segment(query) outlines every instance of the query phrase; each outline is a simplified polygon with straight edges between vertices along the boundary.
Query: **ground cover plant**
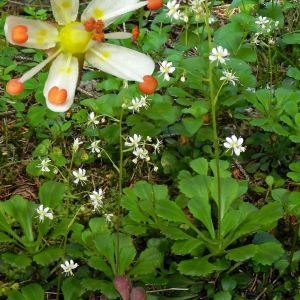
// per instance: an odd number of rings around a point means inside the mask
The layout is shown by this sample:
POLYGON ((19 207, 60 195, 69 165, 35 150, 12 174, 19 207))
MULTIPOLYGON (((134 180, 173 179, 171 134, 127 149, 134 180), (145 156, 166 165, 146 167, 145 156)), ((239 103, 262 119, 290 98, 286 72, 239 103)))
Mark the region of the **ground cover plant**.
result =
POLYGON ((299 49, 300 39, 300 3, 296 0, 245 0, 223 1, 191 0, 41 1, 35 0, 20 1, 1 0, 0 114, 0 298, 13 300, 46 299, 217 299, 300 299, 299 244, 300 184, 300 85, 299 49))

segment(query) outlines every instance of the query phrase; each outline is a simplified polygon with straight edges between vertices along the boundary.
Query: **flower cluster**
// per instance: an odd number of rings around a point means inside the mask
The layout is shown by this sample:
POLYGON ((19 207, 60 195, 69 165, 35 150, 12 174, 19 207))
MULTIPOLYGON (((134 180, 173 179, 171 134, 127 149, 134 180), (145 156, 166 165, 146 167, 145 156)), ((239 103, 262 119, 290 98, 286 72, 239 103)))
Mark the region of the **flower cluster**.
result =
POLYGON ((252 43, 253 44, 262 46, 267 45, 274 45, 275 43, 276 30, 277 30, 279 26, 279 22, 267 17, 263 16, 258 16, 256 19, 255 23, 256 27, 256 31, 253 36, 251 41, 252 43))
MULTIPOLYGON (((135 165, 139 162, 137 161, 142 161, 149 162, 150 160, 149 152, 146 147, 150 147, 153 149, 153 153, 159 153, 162 142, 159 140, 157 138, 155 143, 152 142, 152 138, 148 136, 144 140, 141 135, 135 134, 131 137, 130 135, 127 139, 124 146, 129 147, 132 151, 133 155, 136 156, 132 160, 135 165)), ((154 166, 154 171, 156 171, 158 167, 154 166)))
POLYGON ((149 100, 147 96, 139 96, 141 97, 136 97, 132 98, 130 103, 128 105, 124 104, 122 106, 123 108, 127 108, 129 110, 134 114, 136 112, 140 112, 140 109, 144 108, 147 109, 148 107, 148 100, 149 100))
POLYGON ((89 195, 90 201, 93 207, 93 211, 99 211, 99 209, 103 207, 104 192, 101 188, 97 191, 95 190, 90 194, 89 195))
POLYGON ((106 43, 105 40, 112 39, 132 39, 132 33, 120 32, 107 33, 103 31, 118 18, 118 17, 147 5, 148 9, 153 10, 161 8, 164 0, 149 0, 145 1, 135 0, 121 0, 115 1, 91 0, 83 12, 80 21, 76 21, 79 7, 79 0, 50 0, 54 17, 59 27, 40 20, 31 20, 26 18, 14 16, 7 16, 4 28, 5 35, 8 42, 14 45, 45 50, 49 50, 49 56, 43 61, 24 74, 19 78, 10 80, 6 86, 7 93, 14 96, 20 94, 24 88, 24 82, 31 78, 47 65, 52 62, 43 92, 48 108, 56 112, 65 112, 70 108, 74 100, 80 69, 82 56, 87 63, 100 70, 125 80, 130 80, 140 82, 139 87, 144 94, 152 94, 157 86, 157 81, 152 75, 155 65, 152 59, 144 54, 115 44, 106 43))

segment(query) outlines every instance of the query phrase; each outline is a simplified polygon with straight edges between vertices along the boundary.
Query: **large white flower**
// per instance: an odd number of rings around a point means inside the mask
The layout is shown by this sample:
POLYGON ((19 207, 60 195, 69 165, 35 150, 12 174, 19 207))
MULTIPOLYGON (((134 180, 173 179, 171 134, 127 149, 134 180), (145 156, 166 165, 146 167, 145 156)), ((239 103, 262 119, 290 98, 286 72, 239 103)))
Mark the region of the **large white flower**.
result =
POLYGON ((43 92, 49 109, 58 112, 67 111, 73 103, 80 69, 79 59, 83 56, 85 61, 102 71, 106 72, 122 79, 140 82, 140 90, 145 93, 153 93, 156 87, 156 80, 151 76, 155 66, 153 61, 149 56, 127 48, 105 42, 106 39, 123 39, 132 38, 132 33, 122 32, 107 33, 103 31, 120 16, 128 12, 133 11, 146 5, 150 9, 159 9, 163 4, 163 0, 149 0, 145 1, 135 0, 91 0, 81 16, 81 21, 76 21, 79 7, 79 0, 50 0, 54 18, 60 26, 55 26, 47 22, 27 19, 22 17, 12 16, 7 16, 4 28, 6 38, 8 42, 14 45, 46 50, 51 48, 51 54, 42 62, 24 74, 19 78, 11 80, 7 83, 6 90, 9 95, 18 95, 24 90, 24 82, 32 77, 53 60, 43 92))

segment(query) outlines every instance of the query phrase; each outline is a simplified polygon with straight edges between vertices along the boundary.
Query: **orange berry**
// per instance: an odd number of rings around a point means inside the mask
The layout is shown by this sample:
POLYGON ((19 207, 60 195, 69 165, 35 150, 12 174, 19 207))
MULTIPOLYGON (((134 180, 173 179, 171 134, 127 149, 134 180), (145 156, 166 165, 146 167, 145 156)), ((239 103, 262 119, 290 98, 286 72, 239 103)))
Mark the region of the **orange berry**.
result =
POLYGON ((139 90, 145 94, 152 94, 154 93, 156 89, 158 84, 156 79, 153 76, 149 75, 145 75, 143 78, 144 81, 143 82, 139 84, 139 90))
POLYGON ((148 0, 147 8, 150 10, 156 10, 160 9, 163 5, 163 0, 148 0))
POLYGON ((11 32, 11 36, 12 40, 16 43, 21 44, 25 43, 28 39, 28 28, 26 26, 22 25, 18 25, 14 27, 13 27, 11 32))
POLYGON ((94 33, 92 37, 93 40, 99 42, 103 42, 104 40, 104 33, 102 32, 100 33, 94 33))
POLYGON ((134 26, 132 30, 132 39, 134 42, 138 39, 140 31, 139 30, 138 26, 134 26))
POLYGON ((18 95, 24 90, 24 86, 22 82, 19 81, 19 79, 11 79, 11 80, 7 82, 6 87, 6 92, 10 95, 14 96, 18 95))
POLYGON ((84 22, 83 24, 85 28, 85 30, 89 32, 93 30, 96 22, 94 18, 90 18, 90 19, 84 22))
POLYGON ((104 28, 104 24, 103 21, 99 20, 98 19, 94 25, 94 28, 97 34, 98 33, 102 33, 104 28))
POLYGON ((60 105, 65 103, 67 99, 68 94, 66 89, 60 89, 59 87, 55 86, 51 88, 48 93, 48 100, 53 104, 60 105))

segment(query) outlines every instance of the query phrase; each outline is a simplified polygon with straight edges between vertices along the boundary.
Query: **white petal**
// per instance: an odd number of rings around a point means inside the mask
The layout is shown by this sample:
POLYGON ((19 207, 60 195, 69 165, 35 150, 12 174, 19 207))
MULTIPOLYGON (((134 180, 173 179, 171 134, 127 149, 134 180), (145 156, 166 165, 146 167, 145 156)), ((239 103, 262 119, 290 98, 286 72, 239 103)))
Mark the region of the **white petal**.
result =
POLYGON ((108 73, 125 80, 131 80, 141 82, 143 82, 143 77, 146 75, 150 75, 154 72, 155 65, 152 59, 148 56, 142 53, 123 47, 106 43, 102 43, 94 46, 86 52, 85 58, 88 63, 102 71, 108 73))
POLYGON ((226 142, 223 144, 224 147, 228 149, 232 148, 232 145, 230 143, 226 142))
POLYGON ((232 142, 236 144, 237 142, 237 137, 234 135, 232 135, 231 138, 232 142))
POLYGON ((55 19, 59 25, 64 25, 72 22, 76 20, 78 12, 79 4, 79 0, 50 0, 51 5, 53 14, 55 18, 55 19))
POLYGON ((79 73, 78 66, 78 61, 76 57, 62 53, 56 58, 51 66, 48 77, 45 84, 44 90, 44 94, 48 108, 53 111, 58 112, 64 112, 68 110, 71 106, 73 102, 75 94, 78 78, 79 73), (65 90, 67 93, 66 101, 61 104, 54 104, 49 101, 49 94, 50 90, 55 87, 61 90, 65 90))
POLYGON ((105 36, 106 39, 128 39, 132 38, 132 34, 128 32, 114 32, 110 33, 106 33, 105 36))
POLYGON ((117 0, 119 1, 113 0, 92 0, 89 4, 84 11, 81 17, 81 19, 83 22, 91 18, 93 18, 97 20, 101 19, 105 24, 106 27, 113 22, 116 18, 128 12, 133 11, 146 5, 148 1, 130 0, 117 0))
POLYGON ((8 16, 5 23, 4 28, 6 38, 10 44, 32 48, 39 49, 48 49, 54 47, 56 43, 58 35, 58 30, 52 25, 46 22, 38 20, 32 20, 14 16, 8 16), (17 30, 21 30, 22 28, 17 29, 18 26, 22 26, 25 32, 21 32, 18 36, 25 36, 29 37, 23 42, 18 42, 16 38, 14 38, 17 30))

